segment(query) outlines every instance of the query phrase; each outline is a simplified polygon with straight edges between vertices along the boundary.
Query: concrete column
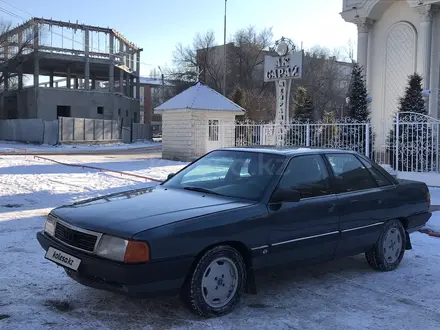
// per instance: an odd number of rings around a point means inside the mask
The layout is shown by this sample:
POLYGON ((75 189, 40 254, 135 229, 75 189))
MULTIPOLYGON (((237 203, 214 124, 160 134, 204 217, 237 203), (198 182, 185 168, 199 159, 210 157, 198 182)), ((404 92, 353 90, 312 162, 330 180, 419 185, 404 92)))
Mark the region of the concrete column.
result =
POLYGON ((7 91, 9 90, 9 72, 6 70, 3 71, 3 76, 5 77, 4 80, 4 90, 7 91))
POLYGON ((120 73, 119 82, 119 90, 123 95, 124 93, 124 72, 125 71, 121 70, 118 72, 120 73))
POLYGON ((129 63, 128 67, 129 67, 131 71, 135 71, 134 53, 131 53, 129 56, 129 63))
POLYGON ((137 74, 136 81, 136 97, 139 101, 140 99, 140 51, 137 51, 136 56, 136 76, 137 74))
POLYGON ((422 75, 423 79, 423 87, 428 90, 430 86, 431 51, 432 37, 433 8, 431 5, 419 6, 420 16, 419 37, 418 39, 419 41, 418 47, 420 51, 418 58, 417 68, 417 72, 422 75))
POLYGON ((368 45, 369 33, 370 27, 373 21, 368 18, 360 18, 357 22, 358 35, 357 56, 357 61, 360 66, 363 67, 364 79, 366 79, 367 69, 368 49, 368 45))
POLYGON ((34 87, 38 87, 39 85, 39 77, 40 73, 39 64, 39 58, 38 54, 35 54, 34 63, 34 87))
POLYGON ((124 53, 125 51, 124 42, 121 40, 119 40, 120 45, 119 54, 120 52, 121 61, 121 65, 126 65, 126 57, 124 53))
POLYGON ((69 65, 67 68, 67 75, 66 86, 69 90, 71 87, 71 78, 72 80, 71 73, 71 69, 69 65))
POLYGON ((93 75, 92 77, 91 82, 91 89, 96 89, 96 79, 93 75))
POLYGON ((87 28, 85 31, 85 50, 84 48, 85 54, 85 61, 84 80, 84 88, 87 90, 91 89, 90 88, 89 84, 90 74, 90 61, 89 54, 90 44, 89 31, 87 28))
POLYGON ((19 65, 17 69, 18 69, 18 88, 19 90, 23 89, 23 70, 22 65, 19 65))
POLYGON ((114 36, 111 32, 109 35, 109 52, 110 56, 109 73, 109 90, 110 92, 114 92, 115 81, 114 80, 114 67, 115 69, 114 62, 114 36))
POLYGON ((131 85, 132 87, 131 80, 131 75, 127 73, 126 74, 126 86, 125 95, 129 97, 132 95, 130 95, 131 85))
POLYGON ((59 86, 59 82, 57 82, 59 81, 55 82, 55 87, 58 88, 59 86))
POLYGON ((74 89, 79 89, 79 78, 76 76, 74 79, 74 89))
POLYGON ((50 77, 49 87, 52 88, 54 87, 54 74, 55 73, 51 72, 50 77))

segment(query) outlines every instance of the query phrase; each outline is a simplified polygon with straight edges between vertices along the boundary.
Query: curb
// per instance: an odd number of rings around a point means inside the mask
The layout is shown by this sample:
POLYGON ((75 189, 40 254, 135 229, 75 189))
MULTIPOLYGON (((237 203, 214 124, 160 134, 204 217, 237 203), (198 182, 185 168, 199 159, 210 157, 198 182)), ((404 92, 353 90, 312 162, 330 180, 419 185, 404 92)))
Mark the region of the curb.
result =
POLYGON ((58 164, 72 167, 87 168, 96 170, 104 172, 109 172, 116 173, 122 175, 140 178, 145 180, 148 181, 158 182, 162 182, 163 180, 158 179, 150 177, 143 176, 135 174, 122 172, 120 171, 112 170, 98 167, 85 165, 81 164, 76 164, 66 163, 58 161, 45 157, 35 155, 33 156, 35 159, 39 159, 51 162, 58 164))

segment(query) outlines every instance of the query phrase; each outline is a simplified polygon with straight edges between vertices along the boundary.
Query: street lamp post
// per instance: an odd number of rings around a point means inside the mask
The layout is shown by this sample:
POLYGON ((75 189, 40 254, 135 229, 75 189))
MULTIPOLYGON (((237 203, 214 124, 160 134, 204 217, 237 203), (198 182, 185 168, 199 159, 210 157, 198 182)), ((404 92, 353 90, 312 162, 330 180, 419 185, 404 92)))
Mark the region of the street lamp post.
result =
POLYGON ((224 69, 223 78, 223 95, 226 96, 226 77, 227 63, 226 40, 226 22, 227 4, 227 0, 225 0, 224 17, 224 66, 223 71, 224 69))

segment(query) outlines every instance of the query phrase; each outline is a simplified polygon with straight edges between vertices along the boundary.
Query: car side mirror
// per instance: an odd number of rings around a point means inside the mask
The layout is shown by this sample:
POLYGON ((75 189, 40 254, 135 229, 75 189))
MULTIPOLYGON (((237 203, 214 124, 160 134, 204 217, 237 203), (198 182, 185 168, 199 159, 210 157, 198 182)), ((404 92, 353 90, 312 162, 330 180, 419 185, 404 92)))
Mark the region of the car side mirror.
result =
POLYGON ((172 178, 175 174, 176 173, 170 173, 169 175, 168 173, 167 180, 168 180, 172 178))
POLYGON ((294 189, 277 189, 273 194, 271 199, 270 202, 272 203, 293 202, 298 202, 301 200, 301 196, 299 191, 294 189))

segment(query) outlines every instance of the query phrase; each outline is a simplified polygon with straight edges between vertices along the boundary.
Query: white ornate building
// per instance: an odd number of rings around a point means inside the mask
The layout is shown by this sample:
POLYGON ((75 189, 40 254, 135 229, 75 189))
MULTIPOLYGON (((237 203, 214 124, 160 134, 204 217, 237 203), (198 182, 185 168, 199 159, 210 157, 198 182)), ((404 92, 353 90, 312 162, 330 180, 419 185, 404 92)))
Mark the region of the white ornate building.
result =
POLYGON ((371 107, 373 124, 378 127, 384 123, 390 124, 390 120, 397 109, 399 97, 403 95, 408 75, 416 72, 422 75, 424 88, 431 91, 427 101, 430 116, 439 117, 438 109, 440 65, 440 14, 437 7, 440 3, 438 0, 343 0, 343 10, 341 14, 345 21, 356 24, 358 28, 358 38, 357 57, 358 61, 365 69, 367 88, 369 93, 372 97, 371 107))

